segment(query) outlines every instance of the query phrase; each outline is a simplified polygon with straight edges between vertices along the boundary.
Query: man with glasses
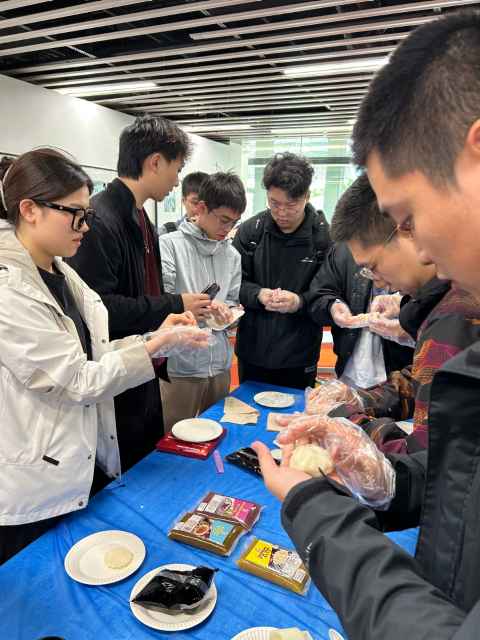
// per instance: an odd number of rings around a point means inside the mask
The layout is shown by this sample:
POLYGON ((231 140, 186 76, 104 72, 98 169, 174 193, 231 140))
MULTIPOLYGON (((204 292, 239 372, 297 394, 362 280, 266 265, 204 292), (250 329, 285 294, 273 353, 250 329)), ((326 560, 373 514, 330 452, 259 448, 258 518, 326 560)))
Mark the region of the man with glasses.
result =
MULTIPOLYGON (((246 196, 242 182, 235 174, 219 172, 211 175, 202 182, 199 189, 196 221, 184 220, 177 231, 160 236, 160 245, 164 286, 166 291, 172 294, 196 293, 208 290, 213 299, 208 312, 218 325, 224 326, 233 321, 231 307, 238 305, 241 279, 241 258, 226 236, 238 222, 246 206, 246 196), (211 285, 217 285, 214 291, 211 285)), ((169 382, 161 380, 161 390, 165 429, 169 431, 175 423, 182 419, 196 416, 229 393, 232 350, 226 330, 213 331, 211 346, 201 354, 195 354, 194 358, 183 356, 170 357, 168 361, 169 382)))
MULTIPOLYGON (((336 370, 337 377, 350 386, 365 389, 385 382, 391 372, 402 369, 412 363, 412 339, 403 331, 397 341, 383 339, 369 328, 356 328, 356 316, 367 312, 375 305, 374 298, 389 291, 393 284, 384 279, 378 269, 381 260, 390 255, 389 249, 396 233, 395 224, 387 217, 371 221, 372 209, 376 206, 366 176, 360 176, 344 193, 337 204, 334 216, 337 243, 332 248, 311 286, 311 301, 308 309, 311 317, 319 326, 331 325, 335 351, 337 355, 336 370), (404 341, 408 346, 396 343, 404 341)), ((393 289, 411 293, 434 276, 434 267, 421 265, 413 249, 407 254, 397 256, 397 282, 393 289)))
POLYGON ((240 299, 246 313, 241 319, 237 334, 236 352, 239 360, 239 381, 252 380, 296 388, 314 387, 323 330, 308 317, 309 287, 322 264, 331 243, 327 224, 324 214, 316 211, 309 201, 309 192, 314 170, 306 159, 291 153, 275 155, 264 169, 263 184, 267 192, 268 208, 241 225, 232 243, 241 254, 243 275, 240 299))

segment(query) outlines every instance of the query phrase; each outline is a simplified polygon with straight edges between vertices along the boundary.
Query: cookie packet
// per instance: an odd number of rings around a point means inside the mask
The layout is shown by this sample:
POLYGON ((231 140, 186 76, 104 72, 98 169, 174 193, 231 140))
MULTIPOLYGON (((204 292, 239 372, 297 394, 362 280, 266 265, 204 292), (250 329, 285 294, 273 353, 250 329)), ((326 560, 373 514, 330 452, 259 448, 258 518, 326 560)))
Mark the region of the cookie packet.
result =
POLYGON ((240 538, 247 532, 243 527, 237 524, 218 518, 211 517, 197 513, 191 512, 187 512, 178 518, 173 525, 168 533, 168 537, 174 540, 223 556, 229 556, 237 545, 240 538))
POLYGON ((247 542, 237 562, 237 566, 241 569, 292 591, 301 595, 306 595, 311 582, 307 570, 298 554, 294 551, 252 536, 247 542))
POLYGON ((195 509, 196 512, 212 517, 217 517, 239 525, 249 531, 258 520, 264 507, 256 503, 250 501, 235 497, 209 492, 204 497, 195 509))

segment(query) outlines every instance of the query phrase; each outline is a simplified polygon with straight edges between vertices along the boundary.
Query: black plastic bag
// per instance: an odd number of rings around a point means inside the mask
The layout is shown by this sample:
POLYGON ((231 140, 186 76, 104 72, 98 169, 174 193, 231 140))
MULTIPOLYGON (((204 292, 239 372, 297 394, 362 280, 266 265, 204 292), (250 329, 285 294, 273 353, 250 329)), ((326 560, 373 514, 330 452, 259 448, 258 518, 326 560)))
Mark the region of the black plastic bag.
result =
POLYGON ((190 570, 176 570, 164 569, 158 572, 133 599, 132 601, 148 608, 174 611, 194 609, 200 605, 211 585, 216 569, 201 566, 190 570))

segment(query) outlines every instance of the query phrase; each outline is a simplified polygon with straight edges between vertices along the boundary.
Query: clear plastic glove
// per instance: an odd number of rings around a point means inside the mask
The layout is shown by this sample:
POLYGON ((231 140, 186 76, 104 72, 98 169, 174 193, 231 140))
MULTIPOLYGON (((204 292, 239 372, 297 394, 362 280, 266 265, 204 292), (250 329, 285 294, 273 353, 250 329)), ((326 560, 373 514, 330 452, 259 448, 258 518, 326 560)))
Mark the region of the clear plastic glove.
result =
MULTIPOLYGON (((362 503, 377 509, 387 509, 395 493, 395 472, 390 462, 361 428, 344 418, 331 418, 324 416, 303 416, 291 422, 288 428, 280 433, 277 439, 283 445, 314 443, 328 450, 336 469, 330 476, 344 484, 355 497, 362 503)), ((287 451, 283 450, 283 457, 291 450, 291 445, 287 451)))
POLYGON ((356 391, 339 380, 332 380, 314 388, 307 387, 305 391, 305 413, 312 415, 327 415, 331 410, 340 405, 347 404, 355 411, 363 411, 364 407, 363 401, 356 391))
POLYGON ((302 306, 302 300, 298 294, 287 290, 279 289, 273 291, 272 299, 264 307, 269 311, 283 313, 295 313, 302 306))
POLYGON ((414 348, 416 343, 408 333, 404 331, 399 322, 398 319, 391 319, 387 318, 382 315, 371 313, 369 321, 369 327, 370 331, 384 338, 395 342, 401 345, 414 348))
POLYGON ((164 328, 157 329, 157 331, 144 335, 147 350, 152 358, 169 357, 181 354, 192 353, 198 349, 207 348, 213 341, 212 333, 210 329, 201 329, 197 326, 175 326, 164 328))
POLYGON ((352 314, 348 306, 344 303, 340 301, 335 301, 330 308, 330 313, 332 318, 336 325, 342 328, 347 328, 351 329, 362 328, 368 326, 368 314, 352 315, 352 314))
POLYGON ((400 304, 403 297, 402 295, 397 293, 398 294, 379 295, 373 298, 370 308, 370 313, 378 313, 387 318, 393 319, 399 317, 400 311, 400 304))
POLYGON ((260 303, 266 306, 272 301, 274 294, 274 290, 267 288, 261 288, 257 296, 260 303))
POLYGON ((233 322, 233 312, 226 303, 214 299, 211 303, 211 314, 217 323, 221 325, 233 322))

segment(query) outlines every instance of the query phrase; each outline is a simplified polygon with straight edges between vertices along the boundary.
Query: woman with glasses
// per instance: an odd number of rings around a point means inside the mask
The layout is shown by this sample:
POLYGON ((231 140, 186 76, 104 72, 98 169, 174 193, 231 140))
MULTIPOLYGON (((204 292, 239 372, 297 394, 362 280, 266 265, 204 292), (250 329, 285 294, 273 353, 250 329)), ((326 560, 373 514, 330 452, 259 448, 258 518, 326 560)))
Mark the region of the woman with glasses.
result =
POLYGON ((135 335, 110 344, 108 330, 108 314, 100 299, 61 258, 74 255, 93 221, 95 212, 88 206, 93 184, 85 172, 70 159, 53 149, 39 149, 24 154, 15 160, 4 158, 0 163, 0 437, 0 564, 52 526, 59 516, 87 506, 97 461, 99 469, 112 479, 121 473, 112 398, 118 393, 154 378, 152 358, 207 344, 205 333, 194 326, 193 316, 185 314, 170 316, 149 341, 135 335))

